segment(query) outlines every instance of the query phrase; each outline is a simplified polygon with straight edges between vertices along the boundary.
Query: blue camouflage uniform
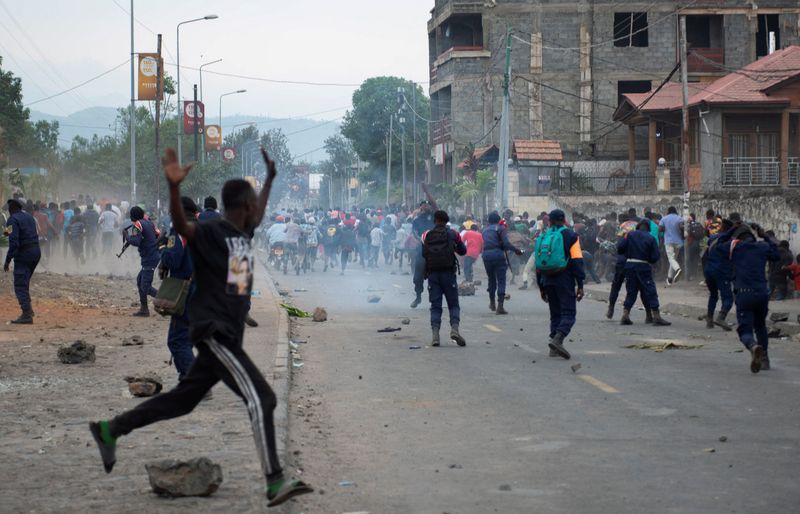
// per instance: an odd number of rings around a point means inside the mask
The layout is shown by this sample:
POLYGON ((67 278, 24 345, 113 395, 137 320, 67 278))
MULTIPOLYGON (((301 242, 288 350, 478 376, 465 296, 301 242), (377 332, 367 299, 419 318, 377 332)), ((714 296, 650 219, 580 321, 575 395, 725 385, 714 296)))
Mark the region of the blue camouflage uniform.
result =
POLYGON ((509 241, 506 228, 498 224, 490 224, 483 230, 482 234, 484 242, 484 246, 482 252, 482 258, 488 278, 488 290, 490 298, 494 298, 496 293, 498 299, 504 299, 506 288, 506 277, 508 266, 508 261, 506 257, 506 251, 516 252, 517 250, 509 241))
MULTIPOLYGON (((458 326, 460 322, 460 309, 456 271, 455 266, 452 270, 426 271, 428 283, 428 289, 431 317, 431 327, 439 329, 441 325, 443 310, 442 306, 443 296, 446 300, 448 307, 451 326, 458 326)), ((462 256, 466 254, 466 247, 457 232, 451 229, 447 229, 455 253, 462 256)), ((425 231, 421 237, 423 244, 429 231, 425 231)), ((458 265, 454 258, 454 264, 458 265)))
POLYGON ((733 296, 731 283, 733 279, 733 266, 729 256, 729 242, 735 229, 724 233, 720 232, 709 237, 704 262, 704 272, 706 284, 709 291, 708 312, 710 317, 715 310, 721 296, 722 302, 720 313, 724 316, 728 314, 733 305, 733 296))
POLYGON ((159 252, 157 244, 158 237, 155 227, 152 222, 146 219, 132 222, 131 230, 124 233, 125 241, 138 248, 141 262, 141 270, 137 277, 137 284, 141 305, 146 309, 148 296, 156 297, 157 291, 152 285, 155 270, 160 261, 159 252))
POLYGON ((769 294, 765 271, 766 261, 778 261, 780 256, 776 242, 770 238, 764 241, 746 241, 734 240, 727 245, 734 273, 734 288, 737 319, 737 330, 740 340, 745 347, 749 349, 756 343, 766 351, 768 347, 768 332, 766 326, 766 317, 768 312, 769 294))
POLYGON ((636 229, 630 232, 618 244, 618 253, 626 256, 625 270, 626 296, 624 303, 624 309, 630 311, 637 299, 637 295, 641 293, 642 301, 646 309, 659 310, 659 301, 655 283, 653 279, 652 266, 660 259, 660 252, 657 239, 652 236, 650 232, 636 229))
POLYGON ((24 211, 20 211, 11 215, 6 224, 4 232, 8 235, 8 251, 5 258, 5 265, 8 266, 13 259, 14 265, 13 275, 15 294, 23 313, 32 313, 31 302, 29 291, 30 280, 41 258, 36 222, 32 215, 24 211))
POLYGON ((584 284, 585 276, 582 252, 577 234, 569 228, 565 228, 561 232, 568 261, 567 267, 562 271, 552 274, 541 273, 537 269, 537 280, 540 288, 546 295, 549 306, 550 316, 550 338, 554 338, 558 332, 566 337, 570 332, 576 321, 577 308, 576 287, 582 289, 584 284))
MULTIPOLYGON (((189 318, 188 313, 189 299, 193 292, 193 284, 189 291, 189 297, 187 298, 183 314, 179 316, 172 316, 168 333, 167 344, 173 358, 174 364, 179 375, 179 381, 187 374, 194 360, 189 333, 189 318)), ((184 280, 191 280, 193 275, 193 265, 186 241, 173 227, 170 231, 166 246, 161 253, 161 266, 169 271, 169 276, 184 280)))

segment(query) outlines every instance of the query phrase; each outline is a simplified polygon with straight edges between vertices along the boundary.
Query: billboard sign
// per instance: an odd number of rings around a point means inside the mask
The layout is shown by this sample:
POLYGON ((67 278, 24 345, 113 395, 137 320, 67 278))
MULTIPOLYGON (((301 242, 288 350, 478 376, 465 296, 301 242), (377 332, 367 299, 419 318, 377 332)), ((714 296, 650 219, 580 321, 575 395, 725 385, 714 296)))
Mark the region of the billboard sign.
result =
POLYGON ((205 127, 205 147, 206 151, 219 151, 222 146, 222 136, 221 127, 218 125, 209 125, 205 127))
MULTIPOLYGON (((184 115, 183 119, 184 129, 184 134, 194 134, 195 112, 194 101, 184 101, 184 105, 183 109, 184 115)), ((197 104, 197 130, 198 134, 204 134, 204 107, 203 103, 198 101, 197 104)))
POLYGON ((142 53, 138 55, 138 100, 146 101, 163 100, 164 83, 163 62, 156 53, 142 53), (161 88, 158 87, 158 80, 159 70, 161 70, 161 88))

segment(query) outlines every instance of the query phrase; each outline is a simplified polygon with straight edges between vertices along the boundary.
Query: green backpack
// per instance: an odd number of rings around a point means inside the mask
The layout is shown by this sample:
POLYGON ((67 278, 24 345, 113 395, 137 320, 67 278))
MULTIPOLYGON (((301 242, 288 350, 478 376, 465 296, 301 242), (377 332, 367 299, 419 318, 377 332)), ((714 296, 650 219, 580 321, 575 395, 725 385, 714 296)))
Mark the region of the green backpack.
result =
POLYGON ((553 227, 540 235, 537 239, 535 251, 535 265, 536 269, 547 274, 554 274, 566 269, 568 263, 568 259, 565 252, 564 241, 562 233, 565 228, 563 227, 553 227))

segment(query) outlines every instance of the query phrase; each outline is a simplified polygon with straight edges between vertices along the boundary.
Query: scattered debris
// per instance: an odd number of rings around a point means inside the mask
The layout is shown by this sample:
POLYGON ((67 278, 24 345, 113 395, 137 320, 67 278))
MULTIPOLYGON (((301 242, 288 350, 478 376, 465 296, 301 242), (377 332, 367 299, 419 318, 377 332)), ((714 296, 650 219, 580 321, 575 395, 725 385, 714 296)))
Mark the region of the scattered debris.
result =
POLYGON ((510 485, 506 484, 501 484, 498 489, 501 491, 511 491, 512 489, 510 485))
POLYGON ((408 347, 410 348, 408 349, 412 350, 416 350, 421 349, 421 346, 417 345, 412 345, 408 347))
POLYGON ((298 359, 294 359, 293 358, 292 363, 293 368, 298 369, 304 366, 304 362, 298 359))
POLYGON ((720 442, 727 442, 728 439, 727 436, 720 436, 719 439, 720 442))
POLYGON ((155 493, 164 496, 175 497, 198 496, 208 496, 214 493, 219 487, 223 480, 221 467, 205 457, 200 457, 188 461, 164 460, 149 463, 145 465, 151 486, 155 493))
POLYGON ((125 377, 125 380, 128 384, 129 392, 136 397, 147 397, 152 396, 160 392, 164 386, 162 380, 155 372, 148 372, 141 375, 125 377))
POLYGON ((623 348, 632 349, 649 349, 658 352, 662 352, 666 350, 677 350, 700 349, 705 345, 689 345, 671 342, 667 342, 665 343, 646 343, 627 345, 623 348))
POLYGON ((576 373, 582 367, 581 363, 577 363, 570 366, 573 373, 576 373))
POLYGON ((259 298, 262 295, 261 290, 255 289, 251 291, 251 297, 259 298))
POLYGON ((278 292, 279 295, 282 296, 287 296, 291 293, 287 290, 283 289, 279 289, 278 292))
POLYGON ((388 333, 400 331, 403 329, 399 327, 386 327, 381 329, 377 330, 378 333, 388 333))
POLYGON ((379 303, 381 299, 381 297, 376 295, 372 295, 367 298, 368 303, 379 303))
POLYGON ((124 338, 122 342, 122 346, 140 346, 144 344, 144 340, 140 335, 135 335, 128 338, 124 338))
POLYGON ((790 313, 786 312, 774 312, 770 314, 770 320, 774 322, 784 322, 788 321, 790 313))
POLYGON ((356 486, 356 483, 351 481, 344 480, 339 482, 338 485, 342 487, 352 487, 356 486))
POLYGON ((480 280, 475 280, 471 283, 475 286, 480 286, 482 285, 482 281, 480 280))
POLYGON ((709 453, 714 453, 716 452, 715 448, 711 447, 713 448, 707 448, 703 450, 704 452, 709 453))
POLYGON ((283 303, 281 303, 280 306, 285 309, 290 317, 308 318, 311 317, 311 314, 296 307, 283 303))
POLYGON ((324 308, 320 307, 316 307, 313 313, 313 321, 316 322, 323 322, 327 321, 328 317, 327 312, 324 308))
POLYGON ((467 282, 465 281, 458 285, 458 292, 459 296, 474 296, 476 291, 474 282, 467 282))
POLYGON ((451 464, 447 467, 450 469, 463 469, 463 466, 459 464, 451 464))
POLYGON ((781 330, 779 327, 771 327, 768 333, 768 337, 771 338, 781 338, 785 336, 785 335, 781 330))
POLYGON ((293 290, 295 291, 293 292, 308 292, 308 290, 304 288, 298 288, 293 290))
POLYGON ((69 345, 62 345, 58 350, 57 354, 60 361, 65 364, 74 364, 86 362, 94 362, 96 357, 95 354, 95 346, 84 342, 83 340, 79 340, 69 345))
POLYGON ((401 320, 401 324, 406 325, 410 325, 411 321, 409 318, 404 318, 401 320))

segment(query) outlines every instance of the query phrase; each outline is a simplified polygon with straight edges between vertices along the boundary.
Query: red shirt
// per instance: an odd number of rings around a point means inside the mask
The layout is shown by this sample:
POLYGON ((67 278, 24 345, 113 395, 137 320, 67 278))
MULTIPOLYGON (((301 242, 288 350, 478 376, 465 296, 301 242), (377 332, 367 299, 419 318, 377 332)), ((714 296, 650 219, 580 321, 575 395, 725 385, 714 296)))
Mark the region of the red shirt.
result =
POLYGON ((480 255, 483 249, 483 239, 482 235, 479 231, 467 230, 463 232, 462 238, 466 246, 467 250, 466 256, 476 258, 480 255))
POLYGON ((800 264, 794 263, 787 267, 791 271, 794 282, 795 291, 800 291, 800 264))

